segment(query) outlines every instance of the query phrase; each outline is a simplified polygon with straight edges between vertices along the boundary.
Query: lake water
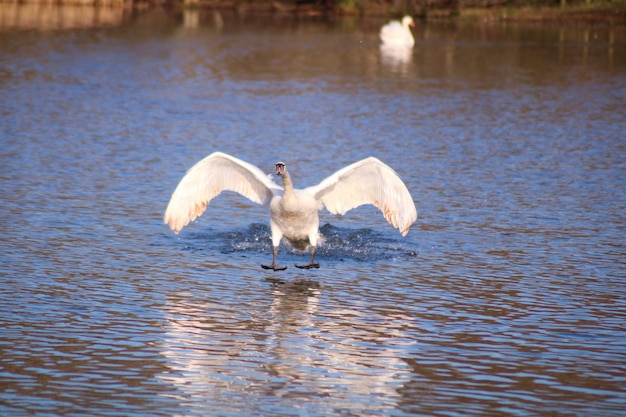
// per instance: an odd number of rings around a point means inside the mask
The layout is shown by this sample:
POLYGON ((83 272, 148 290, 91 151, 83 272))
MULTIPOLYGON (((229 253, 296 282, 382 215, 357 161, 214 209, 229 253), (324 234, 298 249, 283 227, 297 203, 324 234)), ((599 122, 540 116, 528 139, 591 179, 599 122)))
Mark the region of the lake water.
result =
POLYGON ((531 25, 489 22, 417 22, 415 49, 401 53, 381 49, 376 34, 383 20, 235 16, 210 12, 89 14, 10 14, 4 10, 0 40, 0 165, 0 212, 0 416, 414 416, 625 416, 626 404, 626 32, 623 28, 531 25), (218 149, 272 172, 276 160, 286 161, 296 186, 312 186, 341 167, 372 154, 392 166, 407 183, 420 216, 405 239, 373 207, 361 207, 339 218, 323 213, 320 220, 327 243, 318 252, 319 270, 302 271, 292 266, 309 258, 281 246, 279 262, 291 267, 280 273, 259 268, 272 260, 267 209, 228 192, 213 200, 206 213, 176 236, 161 221, 168 199, 187 168, 218 149))

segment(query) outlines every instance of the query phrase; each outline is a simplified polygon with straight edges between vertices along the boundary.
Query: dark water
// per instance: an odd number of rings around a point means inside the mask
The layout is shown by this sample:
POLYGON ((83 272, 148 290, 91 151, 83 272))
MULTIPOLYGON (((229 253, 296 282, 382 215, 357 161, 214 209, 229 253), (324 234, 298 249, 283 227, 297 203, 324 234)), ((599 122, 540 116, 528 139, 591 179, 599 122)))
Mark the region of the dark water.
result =
MULTIPOLYGON (((399 54, 379 48, 377 30, 382 21, 253 18, 205 13, 170 14, 155 12, 104 19, 55 20, 43 30, 5 18, 0 40, 1 193, 0 206, 0 416, 42 415, 335 416, 481 415, 624 416, 626 408, 626 220, 626 34, 623 28, 444 22, 418 23, 415 50, 399 54), (372 208, 360 208, 339 219, 324 213, 321 220, 328 244, 319 253, 320 270, 270 273, 259 267, 271 259, 267 210, 231 194, 218 197, 200 219, 175 236, 161 221, 168 198, 186 169, 216 149, 231 153, 270 172, 277 159, 287 161, 297 186, 313 185, 342 166, 373 154, 397 169, 415 198, 419 219, 404 239, 372 208)), ((307 256, 281 249, 279 260, 288 265, 305 261, 307 256)))

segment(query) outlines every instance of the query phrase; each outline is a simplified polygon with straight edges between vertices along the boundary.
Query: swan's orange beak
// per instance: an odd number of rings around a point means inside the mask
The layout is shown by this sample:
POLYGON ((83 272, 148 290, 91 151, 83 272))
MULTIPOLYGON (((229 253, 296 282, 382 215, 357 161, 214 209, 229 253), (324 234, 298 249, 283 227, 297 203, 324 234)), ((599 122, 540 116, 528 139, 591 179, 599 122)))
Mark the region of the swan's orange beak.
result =
POLYGON ((280 176, 284 174, 285 168, 285 164, 281 162, 279 162, 275 164, 276 174, 280 176))

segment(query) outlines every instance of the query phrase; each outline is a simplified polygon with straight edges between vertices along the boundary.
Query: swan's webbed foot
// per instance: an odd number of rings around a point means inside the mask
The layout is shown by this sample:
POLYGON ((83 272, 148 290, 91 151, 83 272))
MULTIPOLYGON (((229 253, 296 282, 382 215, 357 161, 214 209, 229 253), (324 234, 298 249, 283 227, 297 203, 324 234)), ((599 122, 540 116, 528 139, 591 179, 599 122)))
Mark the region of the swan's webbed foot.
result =
POLYGON ((316 269, 320 267, 320 264, 318 263, 309 263, 311 264, 303 265, 294 265, 298 268, 303 269, 311 269, 315 268, 316 269))
POLYGON ((273 249, 273 260, 271 265, 261 265, 263 269, 277 271, 287 270, 287 267, 282 267, 278 266, 276 261, 277 259, 278 246, 274 246, 273 249))
POLYGON ((288 268, 286 267, 281 267, 277 265, 275 263, 271 265, 261 265, 263 269, 269 270, 280 271, 285 270, 288 268))
POLYGON ((314 262, 316 251, 316 247, 312 245, 311 250, 311 255, 309 264, 305 265, 294 265, 298 268, 303 269, 311 269, 315 268, 316 269, 320 267, 320 264, 314 262))

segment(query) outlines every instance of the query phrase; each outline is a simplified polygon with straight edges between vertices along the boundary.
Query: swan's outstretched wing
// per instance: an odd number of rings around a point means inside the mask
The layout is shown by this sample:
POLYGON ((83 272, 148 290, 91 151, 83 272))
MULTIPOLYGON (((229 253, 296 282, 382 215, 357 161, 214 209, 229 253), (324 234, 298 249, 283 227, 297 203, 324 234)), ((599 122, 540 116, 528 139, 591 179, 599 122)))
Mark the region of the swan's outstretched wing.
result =
POLYGON ((169 224, 170 228, 177 233, 190 222, 202 214, 211 200, 225 190, 234 191, 258 204, 268 204, 274 194, 282 194, 282 187, 276 184, 258 168, 244 161, 220 152, 215 152, 198 162, 185 174, 172 195, 164 216, 164 223, 169 224))
POLYGON ((410 226, 416 221, 417 217, 415 205, 407 188, 395 171, 374 157, 369 157, 346 167, 336 172, 317 185, 307 188, 326 208, 330 212, 334 214, 343 214, 349 210, 365 204, 372 204, 381 210, 387 221, 400 231, 403 236, 407 234, 410 226))

